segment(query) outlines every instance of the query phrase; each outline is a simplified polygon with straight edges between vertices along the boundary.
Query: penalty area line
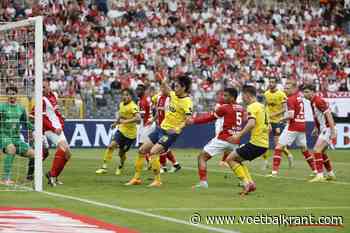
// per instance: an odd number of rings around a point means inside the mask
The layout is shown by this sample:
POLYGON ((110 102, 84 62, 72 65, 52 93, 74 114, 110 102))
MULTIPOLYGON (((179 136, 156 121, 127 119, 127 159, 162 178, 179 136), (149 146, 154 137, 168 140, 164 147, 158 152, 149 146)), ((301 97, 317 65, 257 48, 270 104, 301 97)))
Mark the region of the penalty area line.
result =
POLYGON ((39 192, 50 196, 77 201, 88 204, 111 209, 116 210, 123 212, 130 213, 147 217, 154 218, 160 220, 189 226, 209 231, 209 232, 230 233, 238 233, 238 231, 229 230, 221 228, 214 227, 208 226, 201 224, 192 224, 188 221, 178 219, 170 217, 154 214, 140 210, 127 208, 109 204, 104 203, 91 200, 67 195, 50 192, 44 191, 39 192))
MULTIPOLYGON (((291 180, 302 181, 307 182, 307 179, 302 178, 286 177, 282 176, 272 177, 267 177, 263 174, 254 172, 251 172, 251 174, 261 177, 265 177, 267 179, 273 180, 274 179, 284 179, 291 180)), ((226 174, 231 174, 233 173, 228 171, 222 170, 212 169, 208 169, 209 172, 221 173, 226 174)), ((348 182, 330 181, 328 181, 323 183, 326 183, 342 185, 350 185, 350 183, 348 182)), ((197 171, 199 169, 192 167, 183 167, 183 169, 188 170, 193 170, 197 171)))

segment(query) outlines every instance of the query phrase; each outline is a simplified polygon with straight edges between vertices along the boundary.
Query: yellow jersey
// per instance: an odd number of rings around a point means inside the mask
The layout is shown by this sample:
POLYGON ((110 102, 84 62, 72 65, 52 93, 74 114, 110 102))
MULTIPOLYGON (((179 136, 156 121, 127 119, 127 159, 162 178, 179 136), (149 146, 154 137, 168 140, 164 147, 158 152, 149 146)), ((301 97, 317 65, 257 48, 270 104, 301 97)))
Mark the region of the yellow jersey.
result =
POLYGON ((269 115, 269 119, 270 123, 279 123, 281 120, 283 116, 283 113, 273 116, 271 115, 274 114, 283 110, 284 110, 284 104, 287 98, 286 94, 283 91, 279 90, 272 92, 269 90, 267 90, 264 94, 265 99, 269 115))
POLYGON ((263 104, 256 102, 254 102, 247 107, 248 117, 248 119, 252 118, 255 119, 255 125, 251 132, 250 140, 249 142, 254 145, 259 147, 268 148, 269 144, 269 128, 268 115, 263 104))
POLYGON ((170 98, 169 105, 166 110, 165 113, 165 117, 162 123, 161 124, 161 128, 167 131, 168 130, 173 129, 177 132, 176 133, 180 134, 185 125, 186 116, 192 115, 193 105, 192 101, 190 97, 183 97, 181 98, 177 97, 174 91, 170 91, 170 98))
MULTIPOLYGON (((130 101, 128 104, 124 104, 124 102, 121 102, 119 105, 119 117, 122 119, 130 119, 136 116, 134 115, 138 113, 139 113, 139 109, 138 105, 136 105, 134 101, 130 101)), ((132 123, 120 124, 118 126, 118 130, 126 137, 131 139, 135 139, 137 135, 137 126, 136 122, 132 123)))

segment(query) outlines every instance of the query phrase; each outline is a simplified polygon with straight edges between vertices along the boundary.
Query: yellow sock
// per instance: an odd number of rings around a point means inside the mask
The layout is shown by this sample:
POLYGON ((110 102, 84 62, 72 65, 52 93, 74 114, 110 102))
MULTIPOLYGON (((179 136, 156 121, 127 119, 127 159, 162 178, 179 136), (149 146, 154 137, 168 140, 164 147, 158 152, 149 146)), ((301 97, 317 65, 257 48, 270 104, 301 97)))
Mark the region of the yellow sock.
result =
POLYGON ((253 180, 251 176, 247 166, 243 164, 241 166, 243 167, 245 174, 245 175, 250 183, 251 182, 253 181, 253 180))
POLYGON ((108 162, 112 160, 113 152, 114 152, 114 148, 107 148, 104 154, 103 161, 104 159, 104 163, 108 162))
POLYGON ((143 169, 144 161, 144 155, 140 154, 139 154, 135 162, 135 173, 134 178, 136 179, 140 179, 142 170, 143 169))
POLYGON ((287 147, 283 147, 282 152, 287 156, 291 155, 290 154, 290 152, 287 147))
POLYGON ((249 181, 248 177, 246 175, 245 170, 241 164, 236 164, 233 168, 232 166, 232 170, 236 176, 240 178, 240 179, 246 183, 250 182, 249 181))
POLYGON ((154 154, 151 158, 151 164, 153 172, 155 176, 155 180, 160 182, 161 181, 160 176, 160 165, 159 156, 154 156, 154 154))

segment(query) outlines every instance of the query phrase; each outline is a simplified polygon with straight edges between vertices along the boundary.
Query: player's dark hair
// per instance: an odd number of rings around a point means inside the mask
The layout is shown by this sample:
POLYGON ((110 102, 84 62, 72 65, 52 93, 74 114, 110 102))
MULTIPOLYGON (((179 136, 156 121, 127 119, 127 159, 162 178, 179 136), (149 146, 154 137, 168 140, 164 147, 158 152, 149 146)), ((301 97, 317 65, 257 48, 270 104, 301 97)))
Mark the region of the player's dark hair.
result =
POLYGON ((303 84, 302 90, 310 90, 315 92, 316 90, 316 86, 312 84, 305 84, 304 86, 303 84))
POLYGON ((242 89, 243 94, 244 93, 247 93, 251 95, 252 96, 256 97, 257 92, 255 87, 250 85, 244 85, 242 89))
POLYGON ((16 86, 10 86, 6 88, 6 94, 7 94, 11 91, 15 92, 17 95, 18 91, 18 90, 16 86))
POLYGON ((238 95, 238 91, 234 88, 226 88, 225 87, 224 92, 230 93, 228 94, 235 99, 236 99, 238 95))
POLYGON ((179 76, 177 79, 177 82, 183 87, 185 87, 185 92, 188 93, 189 93, 191 88, 192 82, 191 78, 187 75, 181 75, 183 76, 179 76))

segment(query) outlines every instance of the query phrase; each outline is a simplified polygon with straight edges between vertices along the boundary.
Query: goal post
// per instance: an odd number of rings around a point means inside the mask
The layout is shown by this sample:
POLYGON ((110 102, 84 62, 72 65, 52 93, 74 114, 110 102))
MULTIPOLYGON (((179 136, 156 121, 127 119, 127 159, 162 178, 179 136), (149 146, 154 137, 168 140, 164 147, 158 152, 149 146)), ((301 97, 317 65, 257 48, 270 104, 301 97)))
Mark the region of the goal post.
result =
POLYGON ((35 86, 34 90, 35 100, 35 135, 34 134, 35 142, 35 162, 34 185, 34 189, 37 191, 43 191, 43 179, 42 150, 42 146, 43 139, 42 141, 43 125, 42 114, 43 108, 42 104, 43 82, 43 21, 43 16, 39 16, 34 19, 35 25, 35 86))
MULTIPOLYGON (((0 34, 7 44, 8 39, 10 43, 12 36, 15 40, 17 34, 19 39, 17 47, 21 47, 21 42, 23 42, 21 38, 21 33, 27 33, 23 28, 29 27, 28 33, 34 33, 34 39, 27 41, 30 36, 26 35, 23 36, 24 42, 23 48, 31 47, 34 42, 34 57, 32 57, 29 51, 24 51, 24 62, 23 59, 23 54, 21 57, 21 51, 18 49, 8 54, 0 54, 4 68, 1 75, 6 76, 8 71, 17 67, 18 70, 21 64, 21 69, 29 70, 32 68, 22 68, 24 66, 32 64, 34 68, 34 79, 33 77, 34 87, 30 90, 34 93, 30 93, 31 97, 34 101, 35 105, 34 126, 34 141, 33 145, 35 153, 34 166, 34 191, 43 191, 43 177, 42 154, 43 127, 42 114, 42 104, 43 82, 43 16, 38 16, 15 22, 0 22, 0 34)), ((15 85, 20 86, 24 81, 24 75, 18 71, 13 71, 18 80, 15 85)), ((7 77, 6 80, 0 80, 2 84, 7 81, 7 77)), ((25 169, 21 169, 21 173, 26 171, 25 169)), ((25 94, 28 94, 28 89, 25 94)))

